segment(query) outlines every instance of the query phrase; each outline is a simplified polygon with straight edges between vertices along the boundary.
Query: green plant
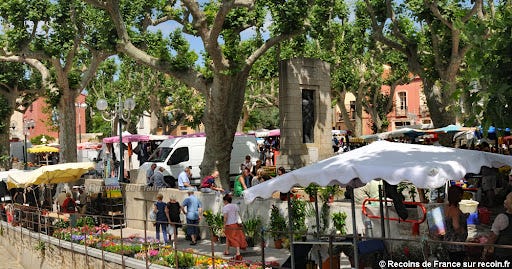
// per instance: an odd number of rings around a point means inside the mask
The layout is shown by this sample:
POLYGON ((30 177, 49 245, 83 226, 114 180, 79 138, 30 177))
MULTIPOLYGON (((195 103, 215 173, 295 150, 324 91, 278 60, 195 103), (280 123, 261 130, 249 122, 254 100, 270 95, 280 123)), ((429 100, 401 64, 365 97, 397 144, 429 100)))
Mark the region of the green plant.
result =
POLYGON ((291 218, 293 226, 293 230, 299 232, 298 236, 296 237, 301 237, 303 233, 307 233, 307 227, 305 222, 306 220, 306 211, 307 213, 306 207, 308 203, 305 201, 301 199, 293 199, 290 201, 291 205, 291 218))
POLYGON ((304 190, 309 196, 316 196, 318 192, 319 188, 319 186, 315 184, 311 184, 307 186, 304 190))
POLYGON ((335 186, 328 186, 320 188, 319 187, 318 193, 320 198, 325 202, 329 201, 329 198, 332 197, 336 196, 337 194, 341 192, 341 190, 339 186, 337 185, 333 185, 335 186))
POLYGON ((224 218, 222 212, 214 213, 210 210, 207 210, 203 212, 203 215, 205 219, 205 220, 214 236, 222 236, 223 234, 224 218))
POLYGON ((406 182, 400 182, 397 187, 397 189, 398 193, 402 194, 405 189, 408 193, 412 201, 415 201, 416 195, 417 193, 416 188, 412 183, 406 182))
POLYGON ((344 235, 346 234, 346 222, 347 214, 344 212, 336 212, 332 214, 333 225, 338 232, 339 230, 341 234, 344 235))
POLYGON ((281 213, 280 209, 276 206, 272 205, 270 217, 270 222, 269 224, 270 228, 270 232, 275 241, 276 240, 282 238, 286 232, 287 228, 287 223, 285 218, 281 213))
POLYGON ((61 219, 59 219, 54 225, 55 228, 57 229, 61 228, 65 228, 69 227, 70 223, 69 221, 65 221, 61 219))
POLYGON ((255 216, 253 217, 249 216, 243 219, 243 229, 247 237, 256 238, 258 235, 258 229, 259 231, 262 225, 262 221, 260 217, 259 216, 255 216))
POLYGON ((95 226, 95 222, 93 218, 89 216, 84 216, 86 217, 82 217, 77 220, 76 227, 85 227, 83 226, 93 227, 95 226))
POLYGON ((39 251, 41 255, 45 255, 46 245, 44 241, 41 240, 40 239, 34 247, 34 250, 39 251))

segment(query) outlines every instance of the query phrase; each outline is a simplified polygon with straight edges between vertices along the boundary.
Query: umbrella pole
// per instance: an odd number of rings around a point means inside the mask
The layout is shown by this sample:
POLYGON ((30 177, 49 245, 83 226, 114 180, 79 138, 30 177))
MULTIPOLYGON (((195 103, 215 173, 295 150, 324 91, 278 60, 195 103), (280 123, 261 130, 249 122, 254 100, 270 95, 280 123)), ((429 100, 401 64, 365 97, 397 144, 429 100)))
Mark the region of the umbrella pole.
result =
POLYGON ((316 222, 317 230, 316 228, 317 232, 316 239, 318 240, 320 237, 320 221, 319 216, 318 203, 318 199, 316 191, 314 194, 315 196, 315 203, 314 201, 315 207, 316 222))
POLYGON ((294 243, 293 238, 294 240, 293 229, 293 215, 292 217, 293 212, 291 209, 291 200, 290 193, 287 193, 287 201, 288 213, 289 223, 288 228, 289 226, 289 233, 290 239, 289 237, 290 245, 290 254, 291 264, 291 268, 295 268, 294 251, 294 243))
POLYGON ((359 268, 358 253, 358 236, 356 224, 356 218, 355 203, 354 192, 354 188, 351 188, 351 205, 353 228, 353 238, 354 258, 354 264, 355 268, 359 268))
POLYGON ((380 185, 378 186, 379 194, 379 205, 380 209, 381 233, 381 237, 384 238, 386 237, 385 226, 384 208, 383 205, 383 191, 382 185, 380 185))

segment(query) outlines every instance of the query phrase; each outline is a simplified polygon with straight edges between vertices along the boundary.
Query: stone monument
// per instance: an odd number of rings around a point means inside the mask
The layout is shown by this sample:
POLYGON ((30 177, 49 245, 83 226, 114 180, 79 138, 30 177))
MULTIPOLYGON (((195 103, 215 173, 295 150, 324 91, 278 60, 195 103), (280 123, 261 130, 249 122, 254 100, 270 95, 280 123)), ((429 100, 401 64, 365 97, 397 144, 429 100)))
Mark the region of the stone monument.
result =
POLYGON ((295 58, 280 62, 279 100, 280 116, 280 153, 276 161, 276 166, 282 166, 288 170, 296 169, 329 157, 333 156, 332 141, 332 119, 330 76, 330 65, 318 59, 302 58, 295 58))

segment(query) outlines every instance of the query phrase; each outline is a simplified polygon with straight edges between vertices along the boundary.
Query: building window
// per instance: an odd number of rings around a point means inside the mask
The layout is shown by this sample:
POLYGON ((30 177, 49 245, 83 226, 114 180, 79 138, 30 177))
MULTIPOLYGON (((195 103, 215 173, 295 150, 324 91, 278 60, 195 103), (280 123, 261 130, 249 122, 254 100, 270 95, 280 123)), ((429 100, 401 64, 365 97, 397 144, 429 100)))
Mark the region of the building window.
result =
POLYGON ((409 121, 398 121, 394 123, 395 125, 395 127, 400 127, 407 126, 411 125, 409 121))
POLYGON ((302 114, 303 136, 303 143, 314 143, 314 128, 315 122, 314 99, 314 90, 302 90, 302 114))
POLYGON ((402 110, 407 110, 407 93, 405 92, 400 92, 398 93, 399 103, 399 109, 402 110))
POLYGON ((350 117, 353 121, 356 117, 356 111, 355 113, 356 109, 355 111, 356 106, 355 105, 355 101, 350 101, 350 117))

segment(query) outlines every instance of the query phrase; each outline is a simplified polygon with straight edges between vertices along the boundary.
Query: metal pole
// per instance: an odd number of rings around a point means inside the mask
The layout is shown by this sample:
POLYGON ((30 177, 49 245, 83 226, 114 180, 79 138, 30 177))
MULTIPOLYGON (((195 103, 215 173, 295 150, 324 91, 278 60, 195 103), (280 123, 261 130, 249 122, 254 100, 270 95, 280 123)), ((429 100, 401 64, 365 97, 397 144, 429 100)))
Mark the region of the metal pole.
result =
POLYGON ((118 180, 120 182, 124 182, 124 150, 122 140, 122 117, 123 105, 121 100, 121 96, 120 92, 118 96, 119 98, 118 116, 119 128, 119 138, 120 156, 119 158, 120 160, 118 180))
POLYGON ((384 221, 385 219, 384 214, 383 199, 388 199, 385 197, 383 197, 383 194, 384 190, 381 185, 378 186, 379 196, 379 201, 380 213, 381 219, 380 217, 381 225, 381 237, 384 238, 386 237, 385 227, 385 223, 384 221))
POLYGON ((288 225, 290 240, 290 250, 291 268, 295 268, 295 255, 294 246, 293 221, 294 215, 293 217, 293 212, 292 208, 291 201, 290 193, 286 193, 287 197, 288 214, 289 220, 289 225, 288 225))
POLYGON ((24 139, 24 148, 23 152, 24 156, 24 170, 27 170, 28 157, 27 148, 27 135, 25 130, 24 139))
POLYGON ((353 238, 354 258, 354 262, 355 268, 359 268, 359 264, 358 245, 358 234, 356 224, 356 218, 355 203, 354 192, 354 188, 351 188, 351 209, 352 213, 353 231, 353 238))
POLYGON ((81 130, 81 113, 80 106, 78 106, 79 108, 78 113, 78 117, 79 123, 78 123, 79 139, 79 143, 83 142, 82 141, 81 130))

